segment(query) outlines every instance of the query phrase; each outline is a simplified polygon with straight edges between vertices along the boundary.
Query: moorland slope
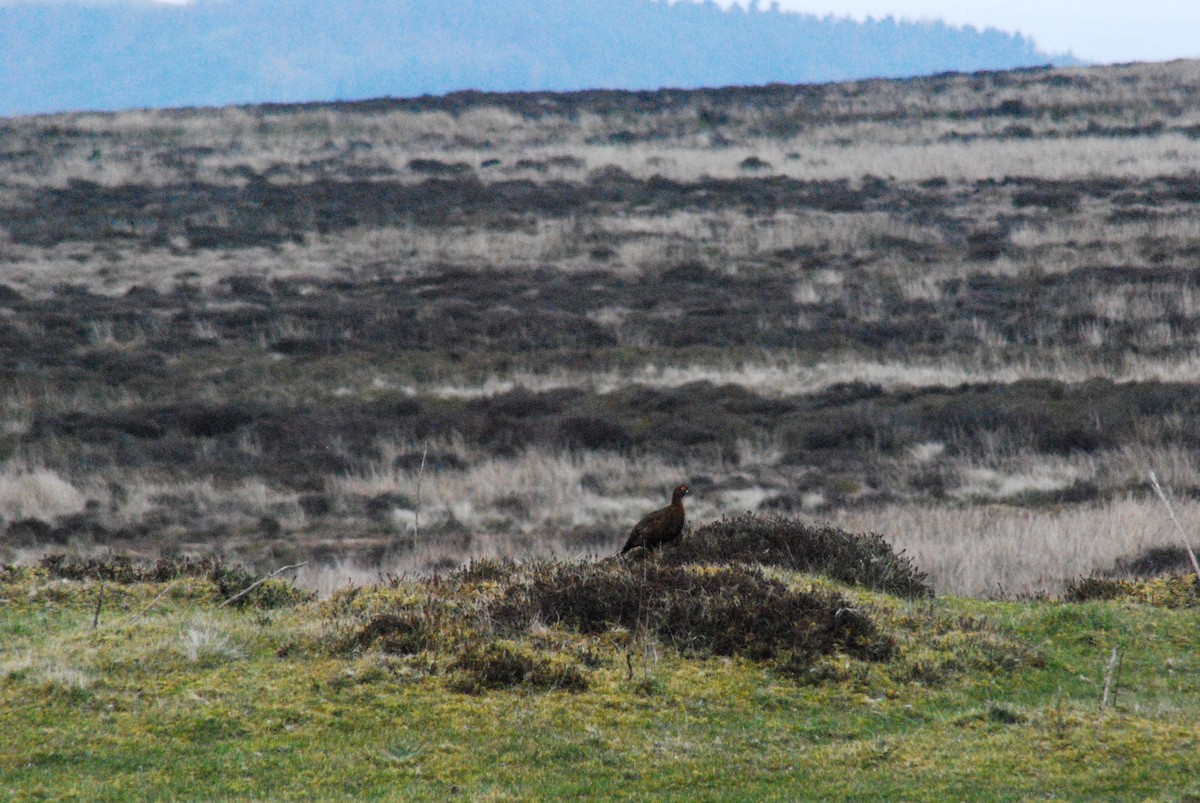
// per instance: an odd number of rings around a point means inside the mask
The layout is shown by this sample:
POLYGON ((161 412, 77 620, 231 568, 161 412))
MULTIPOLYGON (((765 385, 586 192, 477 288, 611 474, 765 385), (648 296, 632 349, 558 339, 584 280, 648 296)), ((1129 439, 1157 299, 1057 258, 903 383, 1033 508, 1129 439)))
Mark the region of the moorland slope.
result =
POLYGON ((471 556, 575 556, 617 550, 631 525, 681 480, 691 485, 693 524, 748 510, 832 518, 854 531, 880 531, 916 559, 940 590, 974 594, 1061 591, 1066 582, 1176 541, 1146 478, 1155 468, 1188 523, 1197 517, 1200 390, 1197 205, 1200 201, 1196 62, 1178 64, 944 75, 913 80, 687 91, 482 94, 353 103, 11 118, 0 127, 0 528, 7 557, 52 546, 187 554, 220 552, 264 569, 309 558, 337 576, 453 568, 471 556))

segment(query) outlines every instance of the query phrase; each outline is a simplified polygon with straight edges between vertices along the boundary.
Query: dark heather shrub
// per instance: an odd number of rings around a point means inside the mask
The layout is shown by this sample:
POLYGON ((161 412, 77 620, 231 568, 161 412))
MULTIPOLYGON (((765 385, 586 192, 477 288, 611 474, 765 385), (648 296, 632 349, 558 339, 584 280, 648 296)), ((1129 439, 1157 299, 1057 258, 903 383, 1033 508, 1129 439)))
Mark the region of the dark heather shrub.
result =
POLYGON ((664 551, 664 559, 700 563, 738 563, 772 565, 788 569, 820 573, 845 583, 863 586, 910 598, 933 596, 933 590, 927 581, 927 575, 916 568, 911 559, 895 551, 880 534, 853 534, 829 525, 817 525, 795 518, 780 515, 745 513, 705 525, 664 551))
MULTIPOLYGON (((46 556, 39 564, 54 578, 77 580, 98 580, 126 584, 167 582, 184 577, 203 577, 213 582, 216 600, 223 601, 230 598, 257 582, 255 576, 238 567, 230 566, 218 558, 163 557, 154 562, 140 562, 126 555, 111 555, 93 558, 79 558, 59 553, 46 556)), ((310 600, 313 596, 282 580, 272 579, 262 584, 235 602, 233 606, 267 609, 297 604, 310 600)))
POLYGON ((543 690, 585 691, 588 687, 587 676, 578 664, 560 655, 547 655, 524 645, 508 641, 495 641, 488 643, 468 646, 456 655, 450 667, 452 673, 449 682, 451 689, 466 693, 479 693, 485 690, 523 686, 543 690))
POLYGON ((1187 551, 1183 546, 1177 547, 1150 547, 1132 556, 1118 560, 1112 570, 1104 574, 1112 576, 1129 575, 1143 577, 1190 572, 1192 568, 1187 551))
POLYGON ((617 627, 633 630, 644 628, 680 651, 705 655, 742 656, 756 660, 772 659, 782 654, 810 658, 839 651, 867 660, 886 660, 894 654, 893 641, 877 631, 872 621, 839 595, 796 591, 750 567, 699 568, 653 562, 635 563, 614 561, 591 564, 542 564, 533 569, 521 583, 510 586, 491 607, 492 619, 500 629, 519 634, 538 622, 557 622, 583 633, 601 633, 617 627))

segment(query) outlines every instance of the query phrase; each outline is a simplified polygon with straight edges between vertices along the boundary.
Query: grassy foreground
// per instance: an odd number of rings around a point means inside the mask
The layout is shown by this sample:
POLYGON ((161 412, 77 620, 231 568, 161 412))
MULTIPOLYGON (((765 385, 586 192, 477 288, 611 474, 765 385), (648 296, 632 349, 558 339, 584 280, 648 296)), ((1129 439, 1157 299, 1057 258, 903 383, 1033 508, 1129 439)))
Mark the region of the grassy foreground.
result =
MULTIPOLYGON (((669 798, 680 799, 1200 799, 1200 621, 1190 578, 1121 587, 1116 600, 988 602, 954 598, 901 598, 791 571, 764 570, 764 584, 849 603, 895 645, 886 661, 837 650, 754 658, 672 646, 658 634, 616 626, 599 633, 541 622, 491 645, 575 667, 561 686, 530 671, 493 684, 462 658, 485 641, 480 613, 501 591, 493 567, 458 582, 395 582, 314 602, 271 580, 239 606, 218 607, 226 592, 213 574, 172 579, 62 579, 42 568, 0 569, 0 796, 8 799, 162 800, 167 799, 429 799, 669 798), (399 644, 382 611, 417 613, 448 628, 462 650, 452 655, 436 644, 399 644), (1097 720, 1112 647, 1123 656, 1102 721, 1097 720), (435 608, 464 615, 453 621, 429 614, 435 608)), ((602 578, 650 576, 645 565, 599 569, 602 578)), ((525 597, 550 570, 512 575, 525 597)), ((696 578, 716 576, 718 567, 689 566, 696 578)))

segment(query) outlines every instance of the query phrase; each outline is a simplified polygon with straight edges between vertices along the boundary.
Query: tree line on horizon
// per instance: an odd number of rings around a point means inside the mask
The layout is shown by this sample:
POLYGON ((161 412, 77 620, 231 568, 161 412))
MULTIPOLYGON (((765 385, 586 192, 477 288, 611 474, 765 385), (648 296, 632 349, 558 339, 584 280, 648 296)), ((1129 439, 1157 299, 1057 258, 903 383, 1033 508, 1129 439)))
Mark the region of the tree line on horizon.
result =
POLYGON ((1066 63, 1038 50, 1033 41, 1019 34, 889 18, 861 21, 780 11, 778 5, 723 8, 712 1, 667 3, 660 0, 345 0, 334 4, 321 0, 199 0, 187 6, 137 3, 94 5, 24 3, 0 7, 0 25, 5 41, 0 56, 0 115, 69 111, 418 96, 467 89, 490 91, 683 88, 774 83, 807 83, 1066 63))

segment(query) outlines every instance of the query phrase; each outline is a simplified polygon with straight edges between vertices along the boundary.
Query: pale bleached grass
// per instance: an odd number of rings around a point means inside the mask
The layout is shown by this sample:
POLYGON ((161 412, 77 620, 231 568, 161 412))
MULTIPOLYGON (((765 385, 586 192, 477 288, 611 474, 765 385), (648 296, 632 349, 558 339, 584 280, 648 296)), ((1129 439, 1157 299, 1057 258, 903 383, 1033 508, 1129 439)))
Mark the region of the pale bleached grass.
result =
MULTIPOLYGON (((1040 593, 1060 594, 1069 580, 1112 566, 1118 559, 1130 557, 1152 547, 1177 547, 1179 540, 1161 503, 1153 497, 1128 496, 1111 501, 1052 509, 1031 509, 998 505, 949 506, 920 503, 894 505, 873 509, 836 511, 830 516, 835 524, 850 530, 879 532, 929 574, 938 592, 979 597, 1040 593)), ((1200 524, 1200 501, 1175 499, 1178 515, 1187 530, 1194 532, 1200 524)))
POLYGON ((1200 170, 1200 149, 1184 134, 1169 133, 1133 138, 1072 137, 1057 139, 982 139, 967 141, 931 142, 920 139, 914 142, 878 141, 858 135, 844 144, 815 141, 808 135, 784 142, 758 142, 744 148, 721 148, 581 146, 572 152, 590 165, 614 165, 642 179, 658 175, 677 181, 695 181, 705 177, 727 179, 747 176, 740 163, 751 155, 767 162, 770 167, 760 172, 808 181, 860 180, 865 176, 877 176, 904 182, 943 178, 953 182, 1001 179, 1007 176, 1036 176, 1049 180, 1085 179, 1100 176, 1142 179, 1200 170))
MULTIPOLYGON (((1169 133, 1134 138, 1076 137, 1017 139, 984 138, 968 140, 939 141, 923 128, 902 128, 860 124, 852 130, 820 128, 789 140, 760 140, 734 147, 712 147, 700 141, 668 144, 608 145, 581 144, 525 147, 510 157, 545 161, 566 151, 589 169, 616 167, 642 180, 658 176, 683 183, 709 179, 736 179, 754 175, 782 176, 800 181, 849 181, 853 187, 867 175, 909 183, 941 177, 953 182, 970 182, 1014 176, 1036 176, 1049 180, 1087 179, 1099 176, 1145 179, 1200 170, 1200 154, 1186 135, 1169 133), (764 161, 768 166, 752 173, 741 165, 751 157, 764 161)), ((504 152, 444 149, 398 154, 392 160, 402 164, 409 158, 435 158, 448 162, 478 163, 483 158, 504 158, 504 152)), ((535 180, 580 178, 585 167, 529 175, 535 180)), ((497 181, 513 177, 510 172, 482 173, 484 180, 497 181)))
POLYGON ((394 456, 425 448, 414 444, 381 444, 380 459, 361 473, 333 478, 330 491, 339 496, 377 497, 392 492, 410 500, 410 506, 395 508, 391 521, 399 532, 413 529, 417 510, 417 480, 421 478, 420 521, 422 528, 455 522, 482 533, 613 526, 632 521, 646 511, 665 504, 670 487, 687 479, 694 467, 671 465, 652 457, 638 457, 606 452, 529 449, 513 457, 486 457, 474 461, 462 470, 397 469, 394 456))
POLYGON ((38 684, 42 684, 68 692, 88 690, 96 681, 96 674, 68 662, 79 658, 78 654, 70 657, 64 655, 50 656, 43 654, 44 650, 17 652, 0 663, 0 678, 10 679, 20 677, 38 684))
MULTIPOLYGON (((738 443, 738 465, 672 463, 614 453, 529 451, 507 458, 481 458, 457 438, 430 444, 434 450, 455 453, 468 464, 461 470, 397 470, 395 457, 421 447, 410 443, 382 443, 377 462, 362 472, 329 480, 329 491, 346 507, 350 497, 396 494, 396 507, 388 513, 387 527, 357 546, 391 545, 381 557, 368 561, 338 530, 304 530, 302 516, 288 524, 311 545, 324 537, 342 553, 340 560, 310 563, 296 574, 299 585, 325 593, 346 584, 376 583, 387 575, 427 575, 483 558, 588 559, 614 552, 634 521, 664 503, 670 485, 704 474, 720 481, 737 471, 759 482, 699 490, 688 502, 691 527, 748 510, 760 510, 773 495, 786 491, 792 482, 779 466, 780 446, 772 441, 738 443), (422 530, 414 532, 418 477, 422 530), (571 531, 591 531, 585 538, 572 538, 571 531)), ((1083 481, 1111 491, 1138 486, 1152 467, 1170 487, 1200 486, 1200 457, 1180 447, 1129 447, 1105 452, 1059 456, 1034 453, 1015 441, 998 440, 973 457, 948 457, 942 443, 923 442, 882 472, 901 489, 903 472, 938 466, 951 481, 945 502, 916 501, 879 507, 830 508, 819 491, 808 492, 803 504, 852 532, 877 531, 912 557, 944 593, 978 596, 1035 592, 1060 593, 1069 579, 1091 573, 1152 546, 1174 546, 1177 539, 1167 516, 1152 497, 1123 495, 1111 501, 1062 506, 1018 507, 1002 503, 1033 492, 1051 492, 1083 481)), ((186 513, 209 523, 250 518, 255 510, 279 510, 280 498, 269 492, 245 488, 238 499, 217 488, 200 489, 201 506, 186 513)), ((200 623, 183 631, 180 642, 200 659, 229 657, 220 631, 200 623)), ((161 505, 181 506, 179 489, 164 485, 174 496, 160 497, 144 511, 131 505, 124 514, 150 515, 161 505)), ((1180 518, 1189 530, 1200 523, 1200 501, 1178 500, 1180 518)), ((281 500, 299 516, 295 502, 281 500)))
POLYGON ((1053 454, 1038 452, 1018 436, 1000 436, 978 437, 968 453, 948 456, 944 444, 935 441, 918 444, 900 458, 881 458, 879 463, 890 489, 910 488, 914 477, 928 476, 930 469, 936 469, 946 483, 944 493, 948 498, 964 504, 1026 501, 1078 486, 1088 493, 1110 493, 1145 487, 1147 472, 1153 468, 1170 486, 1190 488, 1200 486, 1200 460, 1194 450, 1174 445, 1155 446, 1131 445, 1102 451, 1053 454))
POLYGON ((180 481, 157 479, 142 475, 132 474, 122 478, 119 491, 106 494, 110 501, 108 519, 114 523, 131 524, 143 521, 163 510, 168 510, 183 524, 202 522, 208 526, 222 524, 238 527, 246 527, 264 517, 275 518, 286 529, 302 529, 305 523, 303 512, 296 502, 299 494, 272 486, 259 478, 249 478, 233 483, 219 483, 210 478, 180 481))
POLYGON ((425 177, 406 168, 411 159, 431 158, 477 166, 485 159, 499 158, 501 168, 477 171, 485 181, 519 176, 536 180, 578 179, 589 170, 614 164, 641 178, 657 175, 690 182, 703 176, 730 178, 747 175, 740 162, 753 155, 770 163, 770 173, 806 180, 860 179, 867 174, 905 181, 939 177, 962 182, 1024 174, 1059 179, 1111 175, 1140 178, 1190 172, 1200 166, 1200 155, 1186 135, 1170 132, 1134 137, 1087 136, 1086 125, 1196 125, 1200 116, 1191 100, 1198 84, 1196 61, 1057 72, 1068 81, 1051 83, 1045 73, 1009 74, 989 88, 974 77, 941 77, 934 93, 918 83, 863 81, 824 86, 816 120, 808 97, 798 96, 786 108, 734 105, 718 142, 700 118, 700 104, 635 115, 580 113, 532 118, 498 107, 478 107, 455 113, 432 110, 355 110, 335 107, 267 111, 233 107, 169 113, 147 110, 108 114, 87 113, 17 119, 7 136, 15 151, 36 146, 46 125, 78 131, 82 136, 58 138, 63 148, 53 159, 0 165, 0 183, 10 186, 62 187, 81 179, 109 186, 131 183, 166 186, 181 175, 155 158, 159 149, 187 148, 197 180, 234 186, 246 180, 236 168, 292 170, 291 181, 314 181, 311 165, 332 157, 388 180, 419 181, 425 177), (762 136, 780 114, 790 112, 807 123, 799 134, 785 139, 762 136), (551 166, 545 171, 514 173, 511 166, 521 159, 544 162, 568 154, 584 166, 551 166), (1006 101, 1021 100, 1029 115, 962 115, 1006 101), (653 141, 631 145, 602 144, 616 130, 639 132, 653 141), (1030 138, 1004 136, 1013 124, 1029 128, 1030 138))
MULTIPOLYGON (((220 527, 256 532, 264 519, 271 519, 288 531, 302 530, 307 523, 296 492, 278 489, 256 477, 233 483, 219 483, 210 478, 179 480, 152 477, 138 473, 89 474, 80 479, 46 467, 11 462, 0 465, 0 532, 5 523, 33 517, 48 523, 86 511, 106 526, 117 528, 157 521, 156 546, 164 547, 189 532, 220 527)), ((0 543, 0 552, 10 558, 15 554, 9 544, 0 543)))
POLYGON ((999 469, 973 466, 962 468, 959 472, 960 485, 950 490, 950 495, 966 500, 983 499, 1006 499, 1033 493, 1046 493, 1068 488, 1085 476, 1084 472, 1074 465, 1063 466, 1041 463, 1016 471, 1006 471, 999 469))
POLYGON ((88 689, 95 683, 96 679, 92 673, 75 667, 60 665, 47 665, 42 667, 39 673, 46 683, 67 690, 83 691, 88 689))
POLYGON ((1140 263, 1141 252, 1148 246, 1169 246, 1176 248, 1200 241, 1200 221, 1186 214, 1174 214, 1137 221, 1111 222, 1102 214, 1073 216, 1069 221, 1054 220, 1026 223, 1016 228, 1010 235, 1010 241, 1017 247, 1027 249, 1051 248, 1065 246, 1081 252, 1094 255, 1098 249, 1135 263, 1140 263))
POLYGON ((374 375, 369 384, 377 388, 399 388, 410 394, 447 398, 483 398, 509 392, 517 388, 540 391, 572 387, 605 394, 636 385, 659 388, 679 387, 694 382, 737 385, 770 397, 816 393, 836 384, 854 382, 878 385, 883 388, 953 386, 965 383, 1008 383, 1021 380, 1048 379, 1071 383, 1100 377, 1119 382, 1171 381, 1200 382, 1200 353, 1168 358, 1137 357, 1116 365, 1098 361, 1085 354, 1052 351, 1045 355, 1034 354, 1022 359, 1003 361, 983 355, 976 359, 957 357, 934 361, 920 359, 884 361, 850 355, 810 363, 799 355, 775 354, 752 360, 685 364, 649 363, 637 367, 579 371, 536 372, 518 369, 479 380, 448 378, 418 385, 405 376, 374 375))
POLYGON ((47 520, 82 511, 86 505, 88 497, 85 491, 57 472, 48 468, 9 463, 0 464, 0 521, 11 521, 28 518, 47 520))
MULTIPOLYGON (((1052 492, 1084 481, 1115 490, 1144 483, 1147 469, 1153 468, 1170 484, 1188 488, 1200 484, 1200 462, 1188 449, 1132 447, 1098 453, 1061 456, 1038 454, 1013 443, 998 443, 975 459, 947 458, 940 443, 917 444, 905 460, 913 468, 939 463, 960 483, 947 492, 957 503, 910 502, 880 507, 829 509, 816 491, 806 503, 851 532, 879 531, 933 577, 941 592, 977 596, 1043 592, 1059 594, 1070 579, 1101 569, 1152 546, 1173 546, 1176 538, 1165 513, 1151 497, 1123 495, 1112 501, 1053 507, 1016 507, 999 503, 1034 492, 1052 492)), ((528 452, 513 458, 487 460, 461 471, 427 472, 422 479, 422 521, 440 525, 453 518, 474 534, 466 543, 430 528, 409 551, 389 555, 382 564, 365 566, 348 559, 334 566, 313 565, 301 571, 301 584, 325 592, 340 585, 376 581, 384 574, 427 574, 481 558, 586 558, 596 550, 573 548, 559 536, 565 528, 586 527, 612 531, 607 547, 614 551, 631 523, 664 501, 654 491, 701 471, 721 477, 733 470, 726 466, 668 466, 614 454, 528 452), (512 520, 515 502, 523 520, 512 520)), ((724 516, 758 509, 781 489, 756 484, 734 490, 700 491, 688 501, 689 520, 694 528, 724 516)), ((338 480, 342 493, 398 493, 415 498, 416 471, 395 471, 385 458, 372 474, 338 480)), ((760 478, 769 477, 778 446, 768 443, 744 445, 746 456, 759 458, 760 478)), ((1200 525, 1200 502, 1184 501, 1180 519, 1200 525)), ((403 510, 395 522, 399 531, 411 532, 413 510, 403 510)), ((396 453, 412 452, 412 444, 393 446, 396 453)))
POLYGON ((242 657, 243 653, 235 643, 231 634, 218 622, 209 616, 197 615, 192 619, 179 636, 179 650, 190 663, 215 663, 236 660, 242 657))

